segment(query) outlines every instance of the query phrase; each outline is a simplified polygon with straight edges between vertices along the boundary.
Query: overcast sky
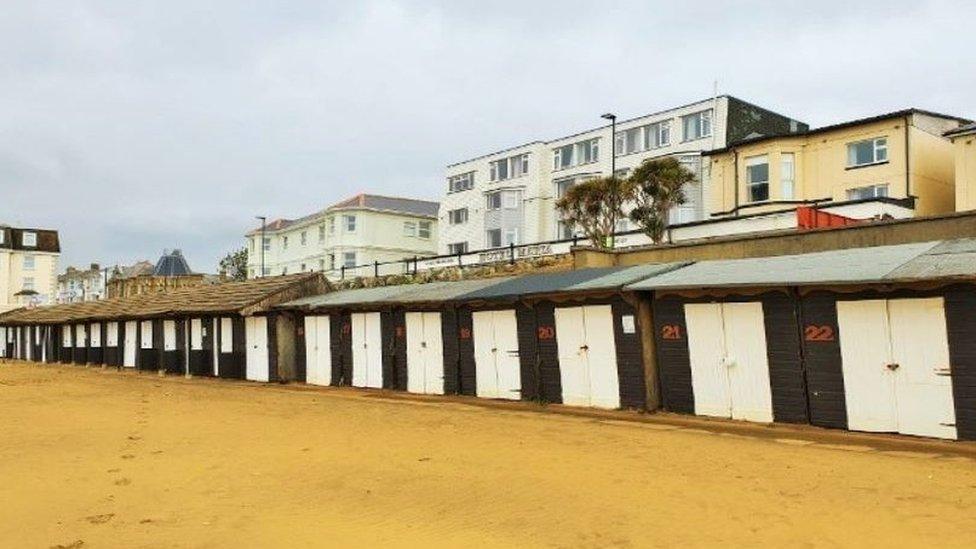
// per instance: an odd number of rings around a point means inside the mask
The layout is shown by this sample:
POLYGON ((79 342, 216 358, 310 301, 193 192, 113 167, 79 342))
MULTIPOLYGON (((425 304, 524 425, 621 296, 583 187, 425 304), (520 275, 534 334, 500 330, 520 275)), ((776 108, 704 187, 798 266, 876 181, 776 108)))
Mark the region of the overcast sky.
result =
POLYGON ((720 90, 817 126, 914 106, 976 119, 976 49, 973 38, 976 2, 680 2, 464 1, 424 2, 366 1, 213 2, 168 0, 164 2, 4 0, 0 13, 0 223, 59 229, 65 265, 157 259, 163 248, 183 248, 194 270, 214 272, 218 258, 241 244, 256 215, 297 218, 360 191, 438 199, 446 164, 531 140, 553 138, 599 125, 599 114, 611 110, 626 118, 710 97, 715 79, 720 90))

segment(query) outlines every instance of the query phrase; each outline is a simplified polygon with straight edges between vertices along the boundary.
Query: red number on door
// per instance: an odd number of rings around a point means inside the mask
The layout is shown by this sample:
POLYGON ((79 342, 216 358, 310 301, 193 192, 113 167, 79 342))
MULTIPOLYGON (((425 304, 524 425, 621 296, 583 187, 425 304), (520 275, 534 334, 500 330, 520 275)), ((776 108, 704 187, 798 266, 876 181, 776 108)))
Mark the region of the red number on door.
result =
POLYGON ((678 325, 663 325, 661 335, 663 340, 682 340, 682 327, 678 325))
POLYGON ((396 336, 398 339, 402 339, 404 336, 404 327, 402 326, 397 326, 395 330, 396 336))
POLYGON ((461 328, 459 331, 459 335, 460 339, 470 339, 471 337, 471 330, 468 328, 461 328))
POLYGON ((554 327, 550 326, 540 326, 538 329, 538 339, 543 340, 549 340, 554 339, 555 335, 554 327))
POLYGON ((804 330, 804 336, 806 341, 815 342, 819 342, 834 341, 835 337, 833 327, 828 325, 807 325, 804 330))
POLYGON ((351 324, 344 324, 342 327, 342 333, 345 335, 349 335, 351 332, 351 324))

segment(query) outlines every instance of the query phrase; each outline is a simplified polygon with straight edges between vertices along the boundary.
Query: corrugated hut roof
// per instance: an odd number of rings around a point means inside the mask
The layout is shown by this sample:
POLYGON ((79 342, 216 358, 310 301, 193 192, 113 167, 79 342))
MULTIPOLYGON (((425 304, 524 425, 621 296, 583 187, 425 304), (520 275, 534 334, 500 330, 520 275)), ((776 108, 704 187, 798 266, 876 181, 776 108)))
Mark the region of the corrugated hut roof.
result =
POLYGON ((688 264, 688 262, 674 262, 672 263, 649 264, 627 267, 592 268, 569 271, 521 276, 512 278, 502 283, 486 287, 460 297, 461 300, 506 300, 528 295, 540 295, 573 292, 587 292, 619 289, 629 284, 657 274, 664 273, 677 269, 688 264))
POLYGON ((146 294, 128 297, 15 310, 0 315, 0 324, 48 324, 106 320, 147 318, 196 314, 249 314, 263 310, 280 302, 325 291, 327 283, 320 273, 303 273, 291 275, 259 278, 246 281, 188 287, 167 292, 146 294))
POLYGON ((701 261, 675 271, 652 277, 628 286, 631 290, 688 289, 728 287, 788 286, 899 282, 976 278, 976 238, 859 248, 793 255, 729 260, 701 261))
POLYGON ((384 286, 363 289, 343 290, 284 303, 275 308, 282 309, 296 309, 313 310, 359 306, 379 306, 384 305, 446 302, 453 301, 474 291, 509 280, 509 277, 491 278, 384 286))

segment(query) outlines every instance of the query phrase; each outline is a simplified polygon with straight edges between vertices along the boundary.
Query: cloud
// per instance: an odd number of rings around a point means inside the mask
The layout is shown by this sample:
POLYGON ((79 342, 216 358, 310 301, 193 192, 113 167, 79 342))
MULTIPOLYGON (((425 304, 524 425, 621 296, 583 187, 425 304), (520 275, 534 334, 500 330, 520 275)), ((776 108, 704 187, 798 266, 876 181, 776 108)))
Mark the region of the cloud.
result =
POLYGON ((914 105, 976 118, 970 91, 976 83, 976 62, 967 25, 976 15, 976 4, 960 2, 750 2, 731 4, 688 2, 395 2, 131 2, 112 2, 26 2, 7 7, 0 24, 0 221, 61 230, 64 265, 155 259, 163 248, 183 247, 193 268, 213 271, 221 254, 241 244, 256 215, 296 218, 360 191, 438 198, 442 193, 445 164, 536 139, 547 139, 597 126, 599 113, 612 110, 626 118, 708 97, 716 79, 721 90, 817 125, 914 105))

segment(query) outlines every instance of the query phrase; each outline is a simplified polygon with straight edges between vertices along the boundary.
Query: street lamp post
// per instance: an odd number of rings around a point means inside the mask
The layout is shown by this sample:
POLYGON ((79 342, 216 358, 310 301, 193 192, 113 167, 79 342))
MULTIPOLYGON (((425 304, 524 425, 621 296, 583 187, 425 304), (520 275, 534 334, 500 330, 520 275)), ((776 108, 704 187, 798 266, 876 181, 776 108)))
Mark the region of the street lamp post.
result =
POLYGON ((256 216, 256 219, 258 219, 262 222, 261 231, 261 240, 260 244, 261 256, 261 269, 259 277, 265 277, 265 242, 266 220, 266 216, 256 216))
POLYGON ((616 139, 616 133, 615 128, 617 116, 612 113, 605 113, 600 117, 611 121, 611 137, 610 141, 611 163, 611 200, 611 206, 613 209, 611 213, 611 223, 610 246, 612 250, 615 246, 616 219, 618 184, 617 186, 615 165, 616 153, 615 147, 616 139))

